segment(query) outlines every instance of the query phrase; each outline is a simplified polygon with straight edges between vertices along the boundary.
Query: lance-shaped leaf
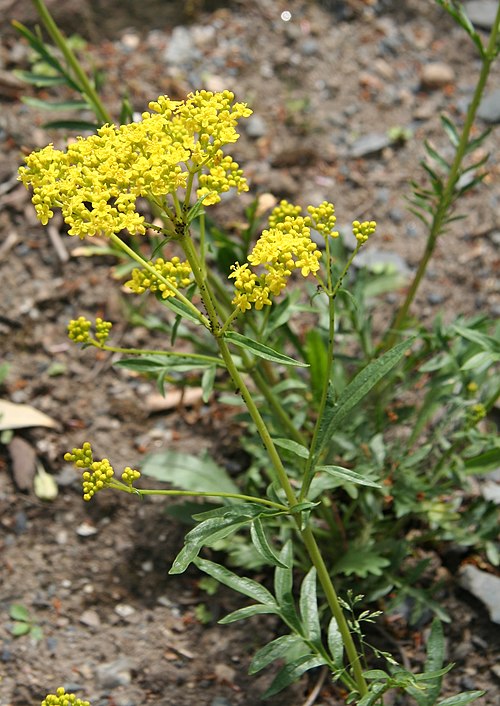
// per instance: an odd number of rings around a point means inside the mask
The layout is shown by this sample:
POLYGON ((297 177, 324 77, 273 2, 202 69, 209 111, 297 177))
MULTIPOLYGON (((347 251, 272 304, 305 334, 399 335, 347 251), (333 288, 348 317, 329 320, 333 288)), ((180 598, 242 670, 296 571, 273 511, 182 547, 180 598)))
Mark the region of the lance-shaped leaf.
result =
POLYGON ((278 566, 275 570, 274 585, 276 600, 279 606, 282 618, 290 627, 302 635, 304 631, 297 613, 293 596, 293 548, 292 543, 289 539, 283 547, 280 553, 279 558, 283 566, 278 566))
POLYGON ((259 603, 271 607, 278 607, 274 597, 264 586, 250 578, 238 576, 238 575, 224 567, 211 561, 199 558, 193 563, 201 570, 235 591, 255 600, 259 603))
POLYGON ((256 356, 283 365, 302 367, 309 367, 308 364, 302 363, 271 348, 259 342, 245 336, 234 331, 227 331, 224 338, 237 346, 247 350, 256 356))
POLYGON ((315 645, 321 646, 321 631, 317 601, 316 580, 316 569, 312 567, 303 580, 301 585, 299 602, 301 619, 306 632, 306 638, 315 645))
POLYGON ((286 566, 282 563, 272 547, 266 535, 262 520, 257 516, 251 524, 251 536, 252 542, 256 550, 264 559, 267 563, 273 566, 280 566, 286 569, 286 566))
POLYGON ((229 624, 237 621, 246 619, 255 615, 268 614, 274 614, 279 615, 279 609, 277 605, 254 604, 237 610, 230 613, 223 618, 219 620, 219 624, 229 624))
POLYGON ((373 361, 360 372, 343 390, 336 403, 327 408, 319 431, 316 452, 316 457, 328 442, 337 427, 349 413, 370 391, 404 356, 415 340, 414 336, 405 341, 401 342, 385 353, 378 359, 373 361))
POLYGON ((287 664, 280 670, 270 686, 263 695, 264 699, 271 697, 298 680, 306 671, 325 664, 324 658, 316 655, 304 655, 287 664))
POLYGON ((473 702, 486 693, 485 691, 479 690, 473 690, 475 691, 463 692, 460 694, 446 698, 437 702, 436 706, 465 706, 468 704, 473 702))
POLYGON ((328 645, 335 667, 341 670, 343 663, 343 656, 344 648, 343 639, 336 620, 333 616, 329 624, 327 634, 327 639, 328 645))
POLYGON ((352 470, 339 466, 328 465, 324 466, 317 466, 315 470, 318 472, 324 472, 341 480, 356 484, 377 488, 381 488, 380 484, 374 481, 364 477, 352 470))
POLYGON ((271 664, 274 660, 285 658, 287 653, 294 649, 300 644, 304 645, 303 641, 298 635, 284 635, 275 639, 259 649, 252 659, 247 673, 254 674, 271 664))
POLYGON ((307 459, 309 456, 309 450, 304 446, 292 440, 284 438, 273 439, 274 444, 279 447, 287 450, 303 459, 307 459))

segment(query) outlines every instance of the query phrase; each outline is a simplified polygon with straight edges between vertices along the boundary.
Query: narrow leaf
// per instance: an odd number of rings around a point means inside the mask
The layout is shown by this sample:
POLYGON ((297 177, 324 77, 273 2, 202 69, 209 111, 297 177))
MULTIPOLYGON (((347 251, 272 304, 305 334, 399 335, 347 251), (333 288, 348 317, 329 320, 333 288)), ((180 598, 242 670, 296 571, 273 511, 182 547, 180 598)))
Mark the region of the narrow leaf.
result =
POLYGON ((266 614, 279 614, 279 609, 277 605, 273 606, 271 605, 255 604, 237 610, 230 613, 217 622, 220 624, 228 624, 251 617, 255 615, 266 614))
POLYGON ((436 706, 467 706, 465 705, 473 702, 486 693, 485 691, 475 690, 476 691, 463 692, 455 696, 448 697, 444 699, 437 702, 436 706))
POLYGON ((241 577, 222 566, 208 560, 198 559, 194 562, 198 568, 228 587, 261 603, 267 606, 277 607, 276 602, 273 596, 264 586, 253 580, 245 577, 241 577))
POLYGON ((277 659, 285 657, 288 652, 296 647, 299 642, 303 644, 301 638, 295 635, 284 635, 277 638, 258 650, 251 662, 247 673, 252 674, 257 673, 277 659))
POLYGON ((225 338, 235 345, 251 352, 256 356, 279 364, 300 367, 309 367, 307 364, 300 362, 273 349, 259 342, 242 335, 234 331, 229 331, 225 333, 225 338))
POLYGON ((170 309, 176 314, 198 325, 202 324, 201 317, 201 312, 199 316, 196 316, 190 308, 185 304, 179 300, 175 297, 167 297, 166 299, 162 299, 161 302, 170 309))
POLYGON ((324 472, 343 481, 376 488, 381 488, 382 486, 378 483, 364 477, 354 471, 338 466, 328 465, 326 466, 317 466, 315 470, 318 472, 324 472))
POLYGON ((213 365, 211 365, 204 371, 201 382, 202 392, 202 399, 204 403, 208 402, 213 392, 216 374, 217 367, 214 363, 213 365))
POLYGON ((338 669, 342 668, 344 647, 342 636, 338 627, 338 624, 333 616, 329 624, 327 634, 327 639, 328 645, 334 664, 338 669))
POLYGON ((278 693, 299 679, 306 671, 325 664, 324 658, 317 656, 309 655, 305 655, 284 666, 277 675, 270 686, 263 695, 263 698, 266 699, 278 693))
POLYGON ((321 631, 317 601, 316 582, 316 570, 313 566, 303 580, 300 591, 300 600, 299 598, 300 613, 307 637, 314 645, 321 645, 321 631))
POLYGON ((293 594, 293 545, 289 539, 283 547, 279 556, 280 561, 286 568, 279 566, 275 569, 274 585, 276 600, 280 609, 280 614, 285 623, 300 634, 303 634, 303 628, 296 610, 293 594))
POLYGON ((95 133, 100 126, 100 125, 95 123, 91 123, 87 121, 79 120, 55 120, 43 124, 44 129, 66 129, 78 132, 88 132, 95 133))
POLYGON ((84 110, 89 108, 89 104, 83 101, 73 100, 54 102, 47 101, 33 97, 26 96, 22 98, 23 103, 43 110, 84 110))
POLYGON ((343 390, 337 402, 326 410, 319 432, 316 454, 320 452, 332 436, 338 426, 348 414, 369 392, 404 356, 415 340, 415 335, 405 341, 401 342, 364 368, 343 390))
POLYGON ((272 440, 277 447, 283 448, 300 457, 306 460, 309 456, 309 450, 304 446, 292 440, 284 438, 280 438, 272 440))
POLYGON ((453 146, 457 147, 460 139, 458 133, 454 124, 450 118, 445 115, 441 115, 440 118, 442 126, 448 137, 453 146))
POLYGON ((263 524, 260 517, 256 517, 251 526, 251 536, 252 542, 258 553, 263 557, 265 561, 271 565, 276 566, 286 567, 280 560, 271 546, 265 532, 263 524))

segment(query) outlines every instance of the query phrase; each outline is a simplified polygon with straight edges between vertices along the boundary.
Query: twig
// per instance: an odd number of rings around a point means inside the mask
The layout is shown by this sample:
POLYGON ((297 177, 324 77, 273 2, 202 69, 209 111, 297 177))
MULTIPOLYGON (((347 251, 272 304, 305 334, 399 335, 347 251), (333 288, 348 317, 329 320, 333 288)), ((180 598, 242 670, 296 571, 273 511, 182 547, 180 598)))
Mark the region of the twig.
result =
POLYGON ((316 683, 308 697, 302 706, 312 706, 315 702, 325 681, 328 672, 328 668, 326 666, 321 669, 319 677, 316 683))

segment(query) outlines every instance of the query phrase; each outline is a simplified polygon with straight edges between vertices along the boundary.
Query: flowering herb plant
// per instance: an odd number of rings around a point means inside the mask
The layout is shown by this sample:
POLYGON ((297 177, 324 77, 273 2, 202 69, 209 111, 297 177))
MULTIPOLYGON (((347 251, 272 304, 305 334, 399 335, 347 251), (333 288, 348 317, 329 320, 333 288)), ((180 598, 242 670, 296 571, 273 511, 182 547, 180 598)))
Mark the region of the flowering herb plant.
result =
MULTIPOLYGON (((80 317, 68 323, 69 338, 78 344, 130 354, 152 370, 162 379, 175 368, 200 372, 205 401, 219 387, 233 386, 245 410, 244 422, 251 432, 257 474, 231 491, 181 487, 153 491, 137 485, 142 473, 127 466, 118 480, 109 459, 95 459, 89 440, 64 456, 83 472, 83 498, 87 501, 104 489, 120 490, 139 497, 150 495, 209 497, 219 501, 214 508, 198 514, 169 573, 180 574, 191 564, 253 601, 222 619, 227 623, 262 614, 278 615, 288 631, 257 651, 249 670, 256 673, 278 659, 285 661, 265 695, 276 694, 311 669, 323 666, 347 689, 347 702, 368 706, 380 703, 389 689, 403 690, 424 706, 468 704, 482 693, 475 691, 438 702, 445 667, 443 630, 437 619, 432 624, 424 673, 416 675, 398 665, 391 655, 372 647, 375 656, 386 660, 386 669, 370 669, 362 625, 374 621, 379 611, 357 610, 361 599, 347 590, 347 599, 338 598, 336 573, 367 575, 378 577, 389 566, 385 592, 397 583, 394 568, 409 545, 385 542, 391 536, 386 524, 368 520, 392 509, 400 534, 408 518, 425 515, 429 524, 437 516, 437 532, 453 532, 453 515, 445 506, 435 477, 447 483, 464 467, 484 464, 491 439, 476 428, 494 402, 494 395, 477 398, 479 386, 492 381, 491 366, 498 358, 498 348, 485 320, 455 323, 450 331, 437 324, 435 334, 406 334, 408 300, 377 348, 371 342, 362 293, 353 305, 345 285, 352 282, 351 264, 377 227, 373 220, 351 223, 356 245, 350 254, 339 243, 334 205, 328 202, 303 208, 285 201, 276 204, 256 242, 225 243, 235 259, 226 267, 216 268, 215 240, 205 212, 231 189, 241 193, 249 189, 241 167, 224 150, 238 139, 238 123, 252 112, 230 92, 196 91, 180 102, 161 95, 138 120, 117 126, 107 121, 95 134, 77 139, 62 152, 51 145, 28 156, 19 179, 31 190, 38 218, 45 225, 59 209, 72 237, 104 236, 137 264, 125 286, 138 295, 151 291, 164 309, 172 342, 181 334, 179 323, 196 332, 197 349, 185 352, 174 347, 142 351, 109 345, 111 322, 80 317), (391 388, 398 374, 413 375, 422 361, 440 374, 409 436, 395 453, 385 445, 382 428, 393 397, 391 388), (203 557, 203 550, 247 529, 255 554, 274 571, 272 589, 203 557), (426 431, 437 389, 459 421, 444 452, 436 454, 431 436, 415 451, 420 432, 426 431), (349 320, 366 356, 356 363, 337 360, 342 341, 338 328, 349 320), (306 308, 319 324, 300 340, 289 321, 306 308), (146 239, 154 234, 157 242, 148 258, 127 242, 131 238, 146 239), (334 570, 329 554, 333 545, 351 543, 334 570), (447 337, 452 341, 446 361, 434 359, 437 343, 447 337), (458 381, 468 395, 458 405, 451 402, 458 381), (297 567, 303 571, 299 590, 293 590, 297 567), (293 278, 305 284, 299 288, 290 284, 293 278), (470 363, 480 354, 481 367, 470 363), (353 522, 357 510, 362 521, 353 522)), ((415 191, 416 210, 434 214, 429 242, 432 246, 449 219, 462 158, 442 178, 431 168, 435 192, 415 191)), ((47 705, 86 704, 61 689, 42 702, 47 705)), ((490 525, 481 538, 493 559, 495 551, 490 525)), ((465 154, 469 134, 455 145, 465 154)), ((438 425, 433 433, 450 434, 438 425)))

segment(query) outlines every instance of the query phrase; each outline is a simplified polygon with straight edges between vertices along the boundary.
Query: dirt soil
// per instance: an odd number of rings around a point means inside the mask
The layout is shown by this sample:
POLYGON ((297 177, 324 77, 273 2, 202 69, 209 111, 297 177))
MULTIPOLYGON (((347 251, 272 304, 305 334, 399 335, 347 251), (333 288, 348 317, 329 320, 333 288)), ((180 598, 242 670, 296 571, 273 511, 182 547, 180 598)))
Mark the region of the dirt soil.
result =
MULTIPOLYGON (((144 454, 167 447, 195 454, 205 448, 225 459, 235 452, 235 437, 225 413, 215 405, 174 406, 155 414, 155 385, 111 364, 114 358, 76 349, 66 338, 67 321, 79 315, 116 321, 114 339, 126 346, 150 345, 152 333, 126 323, 123 293, 110 274, 114 259, 80 257, 82 243, 67 237, 59 220, 44 229, 36 220, 27 192, 15 179, 23 153, 52 141, 62 146, 66 136, 40 127, 48 117, 21 103, 21 95, 41 95, 11 78, 13 68, 29 68, 29 50, 14 37, 5 21, 8 16, 30 23, 34 18, 28 0, 3 0, 0 54, 0 204, 1 360, 9 366, 0 397, 33 406, 55 420, 55 428, 18 429, 14 445, 0 444, 0 706, 33 706, 61 683, 96 706, 188 705, 207 706, 253 706, 272 678, 272 671, 256 678, 246 676, 251 655, 275 630, 272 620, 218 627, 216 619, 240 604, 224 589, 211 599, 200 589, 196 572, 170 578, 166 571, 182 543, 184 529, 166 515, 164 500, 135 501, 107 492, 84 504, 77 475, 62 459, 64 452, 87 439, 116 466, 140 466, 144 454), (11 636, 10 605, 23 604, 43 633, 42 640, 11 636), (42 501, 33 493, 32 478, 37 463, 56 479, 59 491, 54 501, 42 501), (204 626, 198 619, 201 602, 209 608, 214 619, 204 626)), ((379 236, 370 246, 375 257, 387 254, 405 274, 415 268, 424 248, 423 226, 404 209, 409 178, 419 178, 424 137, 450 154, 438 116, 443 110, 461 123, 480 68, 473 46, 434 3, 425 0, 324 3, 276 0, 222 3, 72 1, 50 4, 64 29, 88 37, 88 61, 105 73, 104 97, 116 115, 117 99, 126 89, 136 112, 163 92, 178 98, 197 88, 231 89, 256 112, 233 152, 248 174, 253 194, 267 192, 306 204, 334 200, 341 227, 355 218, 377 218, 379 236), (387 140, 388 129, 409 130, 407 140, 387 140), (359 142, 369 136, 371 147, 359 142)), ((500 168, 493 135, 483 147, 492 153, 488 177, 462 201, 467 218, 455 224, 440 243, 414 309, 426 320, 482 313, 499 315, 500 168)), ((446 579, 441 601, 454 620, 446 629, 450 658, 457 666, 446 681, 446 693, 485 688, 488 694, 476 702, 481 706, 495 706, 500 702, 495 654, 497 632, 481 606, 459 589, 453 575, 442 569, 446 579)), ((396 650, 418 666, 422 658, 422 629, 407 629, 398 634, 396 650)), ((321 675, 312 674, 269 705, 303 704, 321 675)), ((343 703, 340 693, 325 680, 315 703, 332 706, 343 703)), ((388 320, 402 292, 386 296, 384 317, 388 320)), ((246 198, 227 201, 232 219, 247 202, 246 198)), ((499 88, 500 76, 496 71, 487 89, 499 88)), ((54 89, 44 97, 61 97, 54 89)))

